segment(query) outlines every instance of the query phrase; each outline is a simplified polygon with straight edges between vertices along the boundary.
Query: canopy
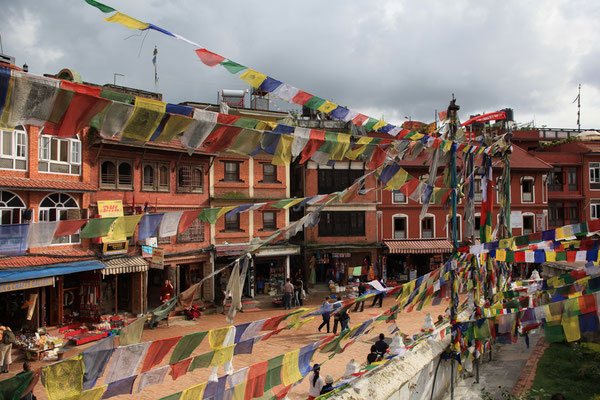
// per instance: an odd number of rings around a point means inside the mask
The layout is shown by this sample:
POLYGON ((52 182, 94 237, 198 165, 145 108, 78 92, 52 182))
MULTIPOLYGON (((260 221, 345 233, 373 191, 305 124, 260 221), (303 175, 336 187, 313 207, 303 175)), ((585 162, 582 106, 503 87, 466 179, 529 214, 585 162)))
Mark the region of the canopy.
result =
POLYGON ((423 240, 384 240, 384 244, 388 247, 390 254, 427 254, 450 253, 453 251, 453 247, 449 240, 445 239, 433 239, 431 240, 425 239, 423 240))
POLYGON ((133 257, 122 257, 109 260, 103 262, 107 268, 103 269, 102 272, 103 275, 116 274, 128 273, 135 272, 143 272, 148 270, 149 265, 147 261, 143 258, 139 256, 135 256, 133 257))
POLYGON ((79 262, 63 263, 25 268, 13 268, 5 270, 0 270, 0 283, 12 282, 39 278, 56 276, 69 274, 86 271, 101 270, 105 268, 105 265, 96 260, 88 260, 79 262))

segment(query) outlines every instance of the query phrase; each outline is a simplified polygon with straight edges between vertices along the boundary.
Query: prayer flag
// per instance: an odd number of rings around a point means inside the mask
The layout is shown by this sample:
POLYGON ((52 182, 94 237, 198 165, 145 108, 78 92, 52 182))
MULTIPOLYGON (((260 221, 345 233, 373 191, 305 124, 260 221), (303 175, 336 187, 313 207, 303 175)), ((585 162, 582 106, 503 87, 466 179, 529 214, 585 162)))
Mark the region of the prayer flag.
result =
POLYGON ((299 355, 300 349, 296 349, 296 350, 289 352, 284 355, 282 373, 282 380, 284 385, 288 386, 302 379, 302 375, 300 372, 298 364, 299 360, 299 355))
POLYGON ((95 386, 97 379, 103 375, 106 367, 114 351, 114 336, 109 336, 98 343, 86 351, 82 352, 85 371, 83 378, 83 389, 89 389, 95 386))
POLYGON ((227 69, 230 73, 235 74, 243 70, 247 69, 248 68, 231 60, 225 60, 227 61, 223 61, 220 65, 227 69))
POLYGON ((51 245, 55 233, 61 221, 52 221, 50 222, 43 222, 31 223, 29 229, 27 239, 27 248, 45 247, 51 245))
POLYGON ((263 395, 265 386, 268 367, 269 361, 265 361, 260 363, 250 366, 248 371, 246 387, 245 396, 245 400, 250 400, 254 398, 260 397, 263 395))
POLYGON ((192 353, 202 342, 205 337, 208 333, 208 331, 203 331, 186 335, 181 338, 175 347, 168 363, 172 364, 176 363, 189 357, 192 353))
POLYGON ((281 374, 283 362, 284 355, 280 355, 276 357, 269 360, 268 363, 267 374, 264 389, 266 391, 279 385, 282 384, 281 374))
POLYGON ((188 148, 188 151, 192 151, 201 146, 207 137, 213 130, 217 123, 218 113, 205 110, 194 109, 193 117, 194 121, 182 134, 182 144, 188 148))
POLYGON ((192 362, 192 358, 187 358, 180 361, 174 363, 170 363, 170 365, 171 371, 168 373, 172 376, 173 380, 175 380, 179 377, 187 373, 188 370, 191 362, 192 362))
POLYGON ((94 238, 106 236, 108 235, 111 227, 114 222, 118 217, 111 217, 107 218, 91 218, 81 232, 80 236, 84 239, 94 238))
POLYGON ((241 75, 240 78, 241 79, 247 82, 251 87, 255 88, 259 88, 262 83, 267 77, 267 76, 256 71, 251 69, 249 69, 241 75))
POLYGON ((139 376, 139 381, 136 393, 140 393, 145 387, 149 386, 163 383, 167 373, 170 369, 169 365, 165 365, 165 366, 151 370, 147 372, 141 373, 139 376))
POLYGON ((83 355, 79 354, 66 360, 43 367, 42 372, 44 384, 49 400, 78 399, 83 391, 83 378, 84 372, 83 355))
POLYGON ((114 381, 108 384, 107 388, 102 397, 102 399, 106 399, 112 397, 120 395, 128 394, 132 394, 133 390, 133 386, 136 379, 138 375, 134 375, 117 381, 114 381))
POLYGON ((122 13, 118 12, 117 13, 108 18, 104 18, 107 22, 119 23, 131 29, 135 29, 144 30, 148 28, 149 24, 140 21, 122 13))
POLYGON ((203 399, 203 395, 206 387, 207 386, 207 382, 205 382, 187 389, 183 391, 181 395, 180 400, 196 400, 203 399))
POLYGON ((236 346, 235 344, 219 348, 215 351, 214 356, 211 361, 211 366, 220 366, 224 364, 232 359, 234 350, 236 346))
POLYGON ((33 370, 28 372, 20 373, 10 378, 0 381, 0 398, 4 400, 20 400, 22 397, 29 384, 32 380, 34 374, 33 370))
POLYGON ((203 63, 208 66, 213 67, 213 66, 221 64, 225 59, 225 58, 215 53, 209 51, 205 49, 197 49, 195 51, 198 56, 203 63))
MULTIPOLYGON (((202 151, 209 153, 213 153, 225 151, 233 142, 236 137, 243 129, 243 128, 224 125, 218 125, 206 138, 202 144, 202 151)), ((264 139, 264 133, 263 136, 264 139)))
POLYGON ((158 229, 163 217, 163 213, 159 214, 144 214, 141 219, 139 223, 138 240, 145 240, 146 238, 156 236, 158 229))
POLYGON ((125 346, 120 346, 114 349, 114 350, 104 382, 109 383, 127 377, 134 375, 146 352, 151 342, 146 342, 125 346))
POLYGON ((119 338, 119 346, 125 346, 139 343, 141 340, 144 324, 146 320, 146 316, 139 318, 122 329, 119 338))
POLYGON ((338 107, 338 105, 329 101, 325 101, 321 106, 317 108, 317 110, 326 114, 328 114, 336 108, 338 107))
POLYGON ((201 368, 206 368, 210 366, 215 353, 215 351, 214 350, 207 353, 202 354, 195 357, 193 359, 189 367, 188 372, 190 372, 196 369, 201 368))
POLYGON ((221 328, 213 329, 209 331, 209 344, 212 350, 217 349, 222 347, 226 337, 232 327, 230 326, 221 328))
POLYGON ((175 337, 153 341, 148 350, 146 356, 142 365, 141 372, 143 373, 148 371, 160 363, 173 346, 179 342, 182 337, 180 335, 179 337, 175 337))
POLYGON ((159 101, 140 97, 136 97, 133 112, 126 124, 122 133, 123 137, 139 140, 144 142, 149 140, 153 133, 158 127, 166 111, 166 103, 159 101))
POLYGON ((81 398, 80 396, 79 400, 100 400, 107 386, 106 384, 101 386, 87 390, 84 390, 81 394, 81 398))
POLYGON ((142 216, 141 213, 137 215, 130 215, 126 216, 118 217, 114 223, 111 236, 113 240, 121 240, 123 241, 130 237, 134 237, 135 230, 142 216))

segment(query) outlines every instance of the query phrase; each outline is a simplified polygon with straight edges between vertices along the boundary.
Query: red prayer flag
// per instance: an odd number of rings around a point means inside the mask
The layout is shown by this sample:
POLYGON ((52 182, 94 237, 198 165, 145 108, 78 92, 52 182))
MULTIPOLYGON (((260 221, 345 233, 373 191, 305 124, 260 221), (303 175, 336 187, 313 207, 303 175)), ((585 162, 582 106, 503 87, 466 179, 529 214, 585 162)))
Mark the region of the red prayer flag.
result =
POLYGON ((76 234, 81 228, 88 220, 64 220, 60 222, 55 232, 54 237, 58 237, 63 236, 76 234))
POLYGON ((411 195, 416 189, 419 185, 420 184, 420 180, 416 178, 413 178, 404 184, 400 189, 401 192, 407 197, 411 195))
POLYGON ((142 366, 141 373, 147 372, 153 367, 161 362, 166 355, 171 349, 174 345, 178 343, 182 336, 178 336, 180 337, 176 337, 159 340, 152 342, 147 352, 142 366))
POLYGON ((525 262, 525 252, 521 251, 517 251, 519 252, 515 252, 515 262, 525 262))
POLYGON ((268 360, 251 366, 250 365, 247 376, 247 381, 245 393, 245 400, 250 400, 257 397, 261 397, 264 393, 264 388, 266 381, 266 377, 268 365, 268 360))
POLYGON ((277 329, 277 328, 280 323, 287 315, 279 315, 281 316, 277 316, 267 319, 261 329, 261 331, 273 330, 277 329))
POLYGON ((229 147, 238 135, 244 128, 238 127, 233 127, 222 125, 218 125, 216 129, 214 129, 204 141, 202 145, 202 148, 205 152, 212 153, 224 151, 229 147))
POLYGON ((300 90, 292 100, 292 102, 299 105, 303 105, 309 101, 313 96, 314 95, 312 95, 301 90, 300 90))
POLYGON ((292 387, 292 385, 287 385, 289 386, 282 387, 281 389, 273 390, 273 393, 275 393, 275 396, 277 400, 281 400, 282 399, 288 394, 292 387))
POLYGON ((594 294, 587 294, 578 298, 579 306, 581 314, 593 313, 591 312, 596 313, 597 311, 596 295, 594 294))
POLYGON ((594 219, 596 220, 588 221, 588 230, 590 233, 595 232, 600 230, 600 219, 594 219))
POLYGON ((233 125, 234 122, 241 118, 241 116, 224 114, 219 113, 217 119, 217 123, 222 124, 229 125, 233 125))
POLYGON ((368 170, 375 170, 385 162, 386 156, 387 153, 380 147, 382 146, 377 146, 374 151, 369 162, 368 162, 366 166, 368 170))
POLYGON ((575 262, 576 259, 576 255, 577 251, 567 251, 567 261, 570 262, 575 262))
POLYGON ((187 230, 198 216, 202 210, 200 209, 196 209, 198 210, 192 210, 184 211, 180 219, 178 230, 179 235, 180 234, 187 230))
POLYGON ((173 380, 175 380, 179 377, 187 373, 190 364, 193 358, 194 357, 190 357, 190 358, 185 359, 173 364, 170 364, 171 369, 169 373, 173 378, 173 380))
POLYGON ((300 163, 304 163, 311 158, 314 153, 321 147, 325 140, 325 131, 317 130, 312 129, 310 132, 309 140, 308 142, 302 151, 300 163))
POLYGON ((203 63, 208 66, 212 67, 221 63, 226 60, 225 58, 215 53, 209 51, 205 49, 197 49, 195 51, 198 56, 203 63))
POLYGON ((364 122, 368 120, 369 118, 368 116, 361 114, 359 114, 351 120, 351 122, 358 126, 362 126, 364 123, 364 122))

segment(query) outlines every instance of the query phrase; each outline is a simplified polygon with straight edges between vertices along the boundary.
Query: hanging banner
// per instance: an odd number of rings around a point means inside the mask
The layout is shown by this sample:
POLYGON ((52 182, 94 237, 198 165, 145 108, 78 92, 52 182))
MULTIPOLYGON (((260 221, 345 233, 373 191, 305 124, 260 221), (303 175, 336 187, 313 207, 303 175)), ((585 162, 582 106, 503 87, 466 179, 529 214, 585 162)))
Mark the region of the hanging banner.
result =
POLYGON ((522 229, 523 227, 523 216, 521 211, 511 211, 511 228, 515 228, 522 229))
POLYGON ((164 269, 164 249, 162 248, 152 248, 152 259, 150 267, 156 269, 164 269))
POLYGON ((504 111, 497 111, 499 112, 495 112, 476 116, 468 120, 461 125, 462 126, 470 125, 471 124, 477 122, 487 122, 493 120, 502 120, 506 118, 506 115, 504 111))

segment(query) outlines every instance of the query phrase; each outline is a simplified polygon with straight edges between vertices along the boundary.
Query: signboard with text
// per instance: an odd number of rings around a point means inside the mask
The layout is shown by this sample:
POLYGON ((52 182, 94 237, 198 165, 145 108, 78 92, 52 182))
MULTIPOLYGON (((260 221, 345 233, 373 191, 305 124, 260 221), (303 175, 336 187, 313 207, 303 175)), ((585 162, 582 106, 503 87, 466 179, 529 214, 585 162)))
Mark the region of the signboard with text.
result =
POLYGON ((162 248, 152 248, 151 268, 158 269, 164 269, 164 249, 162 248))
POLYGON ((24 290, 42 287, 48 286, 52 286, 54 283, 54 277, 43 277, 45 278, 34 279, 14 282, 4 283, 0 283, 0 293, 19 290, 24 290))

